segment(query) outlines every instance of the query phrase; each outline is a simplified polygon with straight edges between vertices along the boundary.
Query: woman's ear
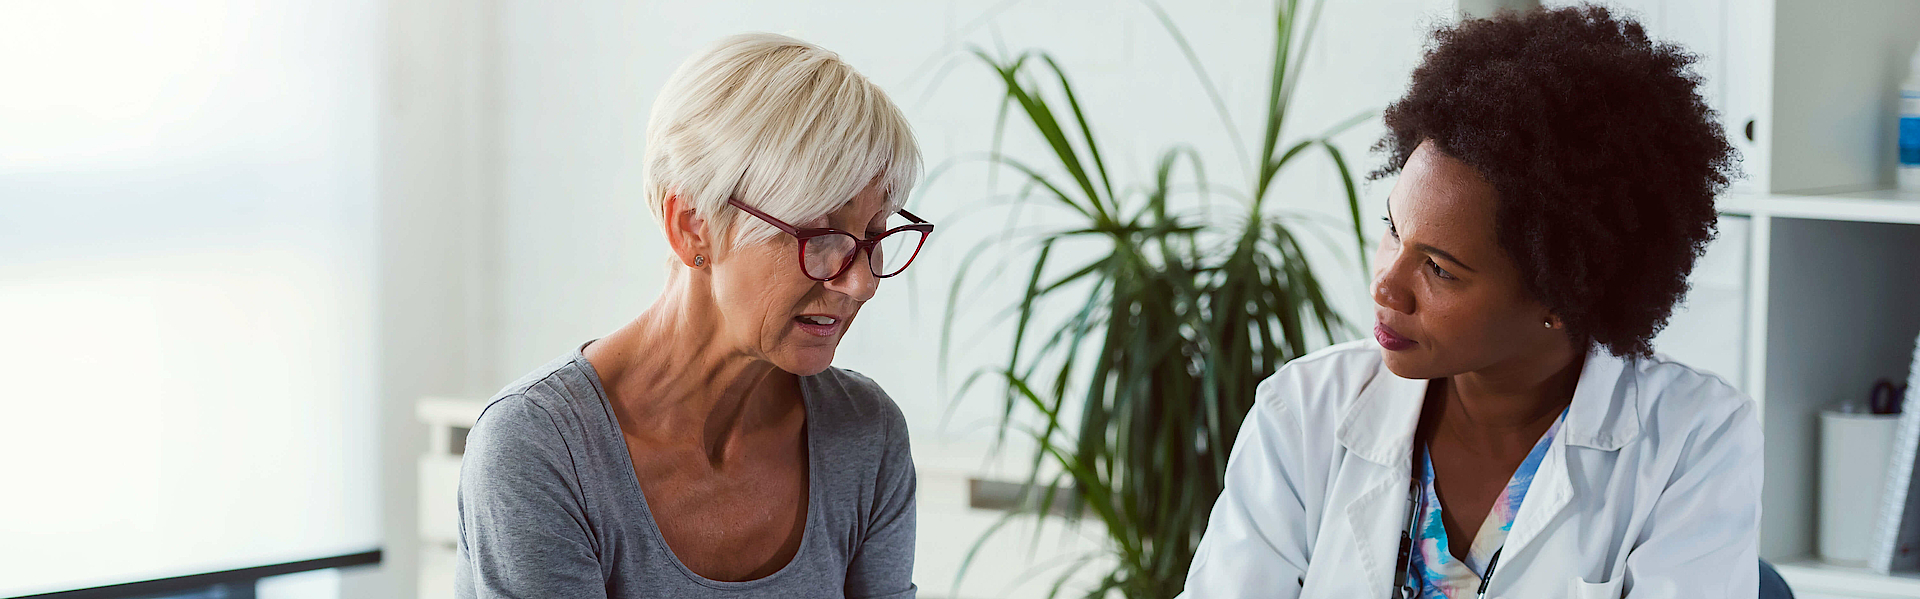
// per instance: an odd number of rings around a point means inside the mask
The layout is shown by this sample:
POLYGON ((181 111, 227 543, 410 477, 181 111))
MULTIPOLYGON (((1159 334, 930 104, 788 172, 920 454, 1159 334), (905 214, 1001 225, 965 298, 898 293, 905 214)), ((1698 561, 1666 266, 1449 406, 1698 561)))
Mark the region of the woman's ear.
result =
POLYGON ((669 245, 682 264, 692 268, 703 268, 713 262, 712 251, 713 245, 707 231, 706 222, 677 192, 670 192, 663 205, 664 224, 669 245))

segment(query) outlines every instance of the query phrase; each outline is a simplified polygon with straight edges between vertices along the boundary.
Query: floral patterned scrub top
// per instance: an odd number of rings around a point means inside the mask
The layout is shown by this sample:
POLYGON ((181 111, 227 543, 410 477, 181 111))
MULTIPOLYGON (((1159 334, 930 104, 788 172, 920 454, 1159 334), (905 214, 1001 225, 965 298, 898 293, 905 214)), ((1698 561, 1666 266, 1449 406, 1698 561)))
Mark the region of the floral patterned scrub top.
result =
POLYGON ((1488 561, 1503 545, 1513 521, 1547 449, 1556 435, 1567 413, 1563 411, 1514 473, 1503 495, 1495 501, 1489 514, 1473 540, 1467 560, 1463 563, 1453 556, 1441 516, 1441 505, 1433 486, 1434 473, 1430 458, 1423 459, 1420 484, 1424 509, 1417 526, 1419 532, 1411 562, 1411 582, 1419 588, 1421 599, 1462 599, 1475 597, 1488 561))

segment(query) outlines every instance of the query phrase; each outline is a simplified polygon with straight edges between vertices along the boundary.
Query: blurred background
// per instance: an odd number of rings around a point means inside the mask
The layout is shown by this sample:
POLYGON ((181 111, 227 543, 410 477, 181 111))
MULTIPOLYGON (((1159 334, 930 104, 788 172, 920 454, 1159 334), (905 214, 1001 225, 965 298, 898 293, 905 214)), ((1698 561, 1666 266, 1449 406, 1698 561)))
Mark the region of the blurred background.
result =
MULTIPOLYGON (((1373 313, 1358 243, 1378 240, 1390 179, 1371 183, 1380 110, 1402 93, 1431 28, 1529 2, 1493 0, 1180 1, 1030 0, 691 2, 468 0, 0 0, 0 381, 0 596, 450 598, 459 450, 482 401, 514 378, 636 317, 661 290, 668 253, 640 189, 647 113, 676 65, 719 37, 749 30, 789 34, 833 50, 889 92, 914 126, 933 178, 915 191, 907 207, 941 226, 906 277, 889 279, 846 336, 835 363, 878 380, 907 414, 921 480, 916 578, 924 597, 1043 597, 1057 585, 1078 596, 1118 570, 1107 521, 1036 506, 1022 484, 1061 470, 1033 459, 1034 439, 1007 431, 1002 384, 963 385, 970 374, 1006 365, 1035 252, 1030 235, 1074 222, 986 157, 995 147, 1058 178, 1062 162, 1016 106, 998 127, 1008 87, 990 62, 1044 50, 1066 75, 1123 200, 1151 190, 1167 149, 1189 148, 1166 190, 1181 211, 1239 210, 1256 194, 1298 242, 1282 262, 1308 265, 1331 313, 1279 357, 1358 337, 1373 313), (1287 96, 1278 149, 1310 143, 1255 193, 1279 34, 1288 22, 1287 96)), ((1920 597, 1920 577, 1820 557, 1818 412, 1866 395, 1876 379, 1907 380, 1920 319, 1920 203, 1894 190, 1898 91, 1920 34, 1920 3, 1913 0, 1627 0, 1610 4, 1639 17, 1654 36, 1687 46, 1748 174, 1722 202, 1721 236, 1696 271, 1693 292, 1656 348, 1731 380, 1765 406, 1769 463, 1762 551, 1806 597, 1920 597)), ((1017 78, 1064 107, 1053 72, 1028 69, 1017 78)), ((1098 245, 1062 246, 1059 262, 1104 256, 1098 245)), ((1063 322, 1070 305, 1048 304, 1035 318, 1063 322)), ((1043 422, 1045 413, 1014 409, 1013 424, 1043 422)), ((1081 408, 1068 400, 1057 415, 1074 425, 1081 408)))

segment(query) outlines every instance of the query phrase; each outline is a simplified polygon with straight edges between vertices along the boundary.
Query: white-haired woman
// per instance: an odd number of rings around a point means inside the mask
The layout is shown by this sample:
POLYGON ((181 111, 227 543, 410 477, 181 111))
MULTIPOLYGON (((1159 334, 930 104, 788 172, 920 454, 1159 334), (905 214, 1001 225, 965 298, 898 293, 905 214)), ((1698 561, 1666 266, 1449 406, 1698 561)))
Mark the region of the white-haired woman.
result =
POLYGON ((908 266, 933 226, 900 209, 921 165, 916 145, 905 118, 880 89, 827 50, 782 35, 750 34, 727 38, 682 66, 663 89, 650 116, 645 162, 646 194, 675 256, 663 293, 636 320, 545 365, 498 393, 469 436, 459 493, 461 524, 455 589, 462 598, 702 597, 903 598, 914 596, 915 477, 903 414, 872 379, 830 366, 837 344, 880 281, 908 266))

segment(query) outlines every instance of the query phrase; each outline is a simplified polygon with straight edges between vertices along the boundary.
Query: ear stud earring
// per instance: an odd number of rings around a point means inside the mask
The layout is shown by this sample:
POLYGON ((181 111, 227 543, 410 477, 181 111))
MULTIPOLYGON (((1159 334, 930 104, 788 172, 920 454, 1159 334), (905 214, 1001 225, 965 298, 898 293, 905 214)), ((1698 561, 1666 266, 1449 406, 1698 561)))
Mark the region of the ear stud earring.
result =
POLYGON ((696 255, 693 261, 693 266, 697 268, 704 266, 706 260, 703 255, 696 255))

